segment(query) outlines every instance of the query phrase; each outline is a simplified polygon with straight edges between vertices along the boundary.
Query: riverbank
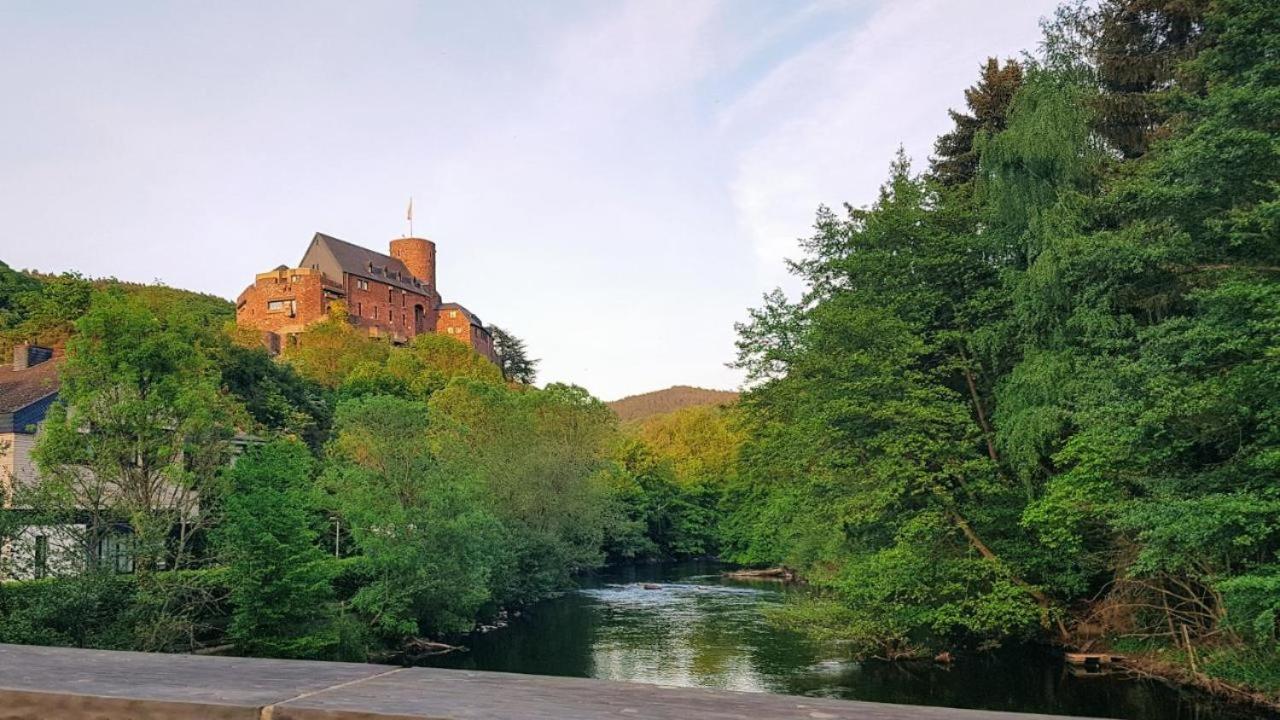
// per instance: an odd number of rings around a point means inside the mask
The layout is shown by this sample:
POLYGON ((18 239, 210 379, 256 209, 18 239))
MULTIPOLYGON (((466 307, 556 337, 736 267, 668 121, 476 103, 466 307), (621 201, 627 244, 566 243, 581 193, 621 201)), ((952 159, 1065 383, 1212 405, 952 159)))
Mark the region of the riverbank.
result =
POLYGON ((1222 702, 1208 694, 1137 675, 1077 673, 1049 646, 1008 647, 988 653, 957 655, 953 663, 855 661, 828 645, 767 621, 767 613, 813 591, 807 586, 764 580, 735 580, 721 576, 728 567, 714 562, 616 567, 582 579, 581 589, 530 607, 505 628, 466 638, 467 651, 429 659, 424 664, 435 667, 567 676, 916 705, 934 705, 982 710, 1147 720, 1257 720, 1258 712, 1222 702))
POLYGON ((1125 655, 1120 667, 1135 676, 1164 683, 1172 687, 1183 689, 1192 689, 1244 708, 1252 708, 1265 713, 1272 718, 1280 718, 1280 688, 1259 688, 1246 683, 1235 683, 1191 667, 1183 652, 1167 649, 1139 651, 1125 655))

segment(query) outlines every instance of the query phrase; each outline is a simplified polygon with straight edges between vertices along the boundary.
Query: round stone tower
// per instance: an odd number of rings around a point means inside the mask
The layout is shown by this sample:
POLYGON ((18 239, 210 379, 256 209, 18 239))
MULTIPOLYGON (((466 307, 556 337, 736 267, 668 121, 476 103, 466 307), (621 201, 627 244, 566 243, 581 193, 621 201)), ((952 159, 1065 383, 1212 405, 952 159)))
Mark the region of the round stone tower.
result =
POLYGON ((403 263, 412 274, 422 282, 427 284, 432 290, 436 290, 436 245, 431 241, 420 238, 406 238, 393 239, 390 243, 390 255, 403 263))

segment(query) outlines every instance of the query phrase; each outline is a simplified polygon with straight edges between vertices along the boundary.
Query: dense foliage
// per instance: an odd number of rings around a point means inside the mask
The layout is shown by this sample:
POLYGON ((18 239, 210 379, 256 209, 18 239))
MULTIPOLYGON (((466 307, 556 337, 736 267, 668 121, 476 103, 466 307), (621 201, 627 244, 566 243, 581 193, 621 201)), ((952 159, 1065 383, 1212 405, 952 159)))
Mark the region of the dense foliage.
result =
POLYGON ((747 563, 789 563, 829 592, 830 604, 793 608, 790 618, 851 641, 859 652, 890 655, 1045 634, 1073 644, 1138 637, 1178 646, 1189 636, 1202 653, 1280 653, 1276 596, 1280 542, 1280 107, 1280 5, 1254 0, 1108 0, 1096 8, 1068 5, 1047 25, 1042 55, 985 67, 926 173, 916 175, 901 156, 871 208, 821 211, 803 257, 790 265, 807 289, 795 302, 776 292, 740 328, 740 364, 756 384, 741 403, 748 434, 724 532, 727 556, 747 563))
POLYGON ((16 499, 21 511, 0 513, 0 534, 65 527, 59 548, 79 560, 50 566, 55 578, 0 587, 0 641, 175 649, 229 639, 240 653, 357 659, 464 631, 502 607, 531 602, 568 587, 574 574, 608 562, 717 555, 742 564, 791 566, 819 591, 779 616, 866 656, 898 657, 1030 638, 1163 651, 1227 680, 1280 687, 1280 5, 1262 0, 1106 0, 1065 5, 1047 25, 1040 53, 1013 61, 988 60, 923 172, 900 154, 873 205, 820 210, 803 256, 789 265, 805 287, 797 299, 775 290, 739 329, 739 362, 752 388, 734 405, 734 394, 680 388, 605 405, 575 385, 532 386, 535 364, 520 340, 495 327, 500 367, 446 336, 423 335, 404 348, 370 339, 351 326, 340 303, 274 360, 245 332, 222 327, 228 304, 172 290, 0 270, 0 329, 7 339, 67 343, 62 393, 36 449, 45 480, 16 499))
MULTIPOLYGON (((531 602, 568 587, 574 574, 604 562, 606 541, 623 523, 625 501, 615 490, 619 436, 616 418, 601 402, 574 386, 531 387, 532 360, 514 377, 452 338, 426 334, 403 348, 367 338, 348 323, 340 304, 275 360, 257 345, 253 333, 223 323, 220 306, 168 288, 18 274, 5 270, 5 321, 15 340, 41 340, 63 346, 60 395, 42 428, 34 454, 43 475, 39 483, 18 489, 11 510, 0 512, 0 532, 16 539, 2 569, 53 574, 12 595, 5 638, 161 650, 229 640, 241 654, 358 659, 411 645, 417 638, 458 634, 503 607, 531 602), (64 628, 62 618, 81 612, 103 616, 97 630, 64 628), (46 539, 45 557, 29 551, 33 533, 46 539), (51 299, 70 295, 84 301, 59 305, 51 299), (216 588, 199 573, 218 572, 216 588), (121 571, 131 574, 125 586, 113 578, 121 571)), ((507 334, 508 356, 523 345, 507 334)))

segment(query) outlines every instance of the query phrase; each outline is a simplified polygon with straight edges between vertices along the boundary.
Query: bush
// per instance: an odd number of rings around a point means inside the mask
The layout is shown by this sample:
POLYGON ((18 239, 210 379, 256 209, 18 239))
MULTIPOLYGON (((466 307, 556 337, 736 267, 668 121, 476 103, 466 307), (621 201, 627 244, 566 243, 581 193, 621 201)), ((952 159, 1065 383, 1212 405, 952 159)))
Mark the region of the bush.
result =
POLYGON ((220 569, 151 574, 145 586, 140 588, 137 576, 94 573, 77 576, 0 584, 0 642, 109 649, 156 650, 188 650, 206 642, 216 642, 226 621, 226 574, 220 569))

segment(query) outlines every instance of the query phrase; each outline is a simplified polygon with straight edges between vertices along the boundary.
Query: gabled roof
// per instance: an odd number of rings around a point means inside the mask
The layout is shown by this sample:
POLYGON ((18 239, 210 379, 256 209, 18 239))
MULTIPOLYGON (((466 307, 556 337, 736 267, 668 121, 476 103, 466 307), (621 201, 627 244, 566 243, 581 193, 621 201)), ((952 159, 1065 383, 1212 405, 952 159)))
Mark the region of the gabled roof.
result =
POLYGON ((321 233, 316 233, 298 267, 317 268, 334 282, 341 282, 344 273, 389 284, 415 293, 424 294, 428 292, 428 286, 415 278, 400 260, 321 233))
POLYGON ((58 369, 63 359, 60 355, 23 370, 14 370, 11 364, 0 367, 0 413, 11 413, 19 411, 57 393, 59 388, 58 369))
POLYGON ((454 310, 461 311, 471 324, 484 329, 484 325, 478 316, 462 305, 455 302, 449 302, 447 303, 442 303, 439 307, 441 311, 448 310, 454 310))

